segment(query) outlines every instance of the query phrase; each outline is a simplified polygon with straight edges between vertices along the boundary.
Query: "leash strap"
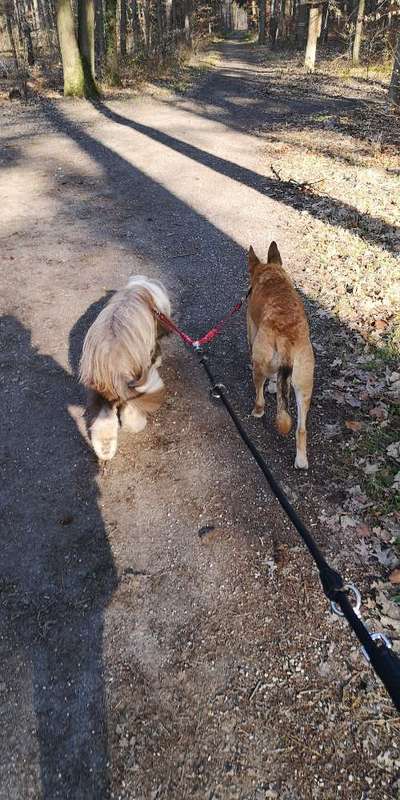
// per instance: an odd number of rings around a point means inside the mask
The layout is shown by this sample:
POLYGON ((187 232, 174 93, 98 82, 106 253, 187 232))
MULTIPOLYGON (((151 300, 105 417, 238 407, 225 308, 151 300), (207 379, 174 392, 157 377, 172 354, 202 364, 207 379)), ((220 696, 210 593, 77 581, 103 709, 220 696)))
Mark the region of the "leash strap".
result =
POLYGON ((209 366, 208 357, 197 347, 200 366, 204 368, 210 383, 212 396, 222 401, 242 439, 250 451, 267 480, 272 491, 303 540, 317 566, 324 593, 331 602, 332 611, 342 614, 362 645, 364 654, 383 683, 397 710, 400 710, 400 659, 391 649, 389 640, 382 633, 370 634, 360 617, 359 610, 361 603, 361 597, 354 586, 344 584, 342 576, 329 565, 312 536, 295 510, 280 485, 276 480, 262 456, 248 435, 225 393, 223 384, 217 384, 209 366), (347 594, 350 589, 359 597, 355 610, 347 594))
POLYGON ((153 310, 154 315, 166 329, 177 334, 184 343, 196 349, 212 341, 217 336, 218 336, 224 326, 235 314, 239 312, 252 289, 249 289, 245 296, 229 310, 229 312, 212 328, 197 340, 194 339, 183 331, 168 317, 155 308, 153 310))

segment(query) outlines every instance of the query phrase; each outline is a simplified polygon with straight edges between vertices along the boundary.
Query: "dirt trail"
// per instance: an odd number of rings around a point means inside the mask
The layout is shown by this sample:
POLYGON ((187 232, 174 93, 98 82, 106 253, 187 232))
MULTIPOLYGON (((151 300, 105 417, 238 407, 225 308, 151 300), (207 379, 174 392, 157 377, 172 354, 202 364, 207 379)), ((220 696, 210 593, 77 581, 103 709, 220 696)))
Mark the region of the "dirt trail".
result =
MULTIPOLYGON (((171 292, 177 319, 193 333, 205 331, 242 294, 247 283, 245 250, 250 243, 263 255, 272 237, 278 241, 286 264, 301 289, 303 269, 311 269, 309 253, 299 252, 297 233, 302 224, 302 214, 270 197, 261 151, 260 130, 271 119, 297 113, 297 100, 261 102, 256 90, 264 74, 256 47, 228 42, 220 48, 221 62, 187 98, 170 95, 114 102, 95 108, 85 103, 48 102, 17 110, 6 106, 1 109, 4 151, 0 174, 2 205, 1 373, 3 426, 0 444, 2 545, 0 650, 2 661, 0 798, 175 800, 348 798, 374 800, 395 797, 391 710, 347 630, 330 617, 311 563, 220 408, 209 400, 207 383, 189 353, 173 338, 167 340, 163 370, 170 398, 145 431, 133 440, 124 435, 116 458, 101 474, 83 437, 82 396, 74 376, 84 334, 110 290, 120 287, 131 273, 139 272, 162 278, 171 292), (382 707, 389 724, 381 726, 382 707)), ((348 535, 321 530, 317 521, 341 487, 331 478, 336 446, 324 436, 322 423, 335 423, 337 411, 321 396, 331 361, 348 343, 348 332, 308 303, 317 355, 317 384, 310 422, 310 473, 294 472, 294 440, 281 440, 272 428, 273 402, 263 423, 248 417, 252 396, 243 315, 212 347, 213 368, 228 387, 235 405, 295 503, 333 562, 362 584, 365 576, 354 558, 348 535)))

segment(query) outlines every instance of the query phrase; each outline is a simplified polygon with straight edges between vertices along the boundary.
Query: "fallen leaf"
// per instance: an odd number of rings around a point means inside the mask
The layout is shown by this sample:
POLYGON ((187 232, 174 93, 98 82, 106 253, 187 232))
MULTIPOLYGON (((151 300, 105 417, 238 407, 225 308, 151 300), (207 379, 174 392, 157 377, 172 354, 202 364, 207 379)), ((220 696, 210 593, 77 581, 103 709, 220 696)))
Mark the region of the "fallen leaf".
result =
POLYGON ((345 398, 345 402, 349 405, 354 408, 357 408, 361 407, 361 402, 352 395, 348 394, 346 394, 345 398))
POLYGON ((344 393, 338 391, 334 391, 330 393, 330 395, 337 403, 342 404, 345 402, 345 398, 344 393))
POLYGON ((387 447, 386 451, 389 456, 395 460, 400 462, 400 441, 398 442, 394 442, 387 447))
POLYGON ((382 319, 377 319, 379 320, 375 320, 374 326, 376 331, 383 331, 387 328, 389 323, 386 320, 382 319))
POLYGON ((367 543, 365 541, 361 541, 359 545, 358 543, 355 547, 356 552, 367 562, 369 561, 370 555, 370 554, 367 543))
POLYGON ((347 380, 343 378, 340 378, 332 382, 334 386, 338 387, 339 389, 343 389, 347 387, 348 382, 347 380))
POLYGON ((364 468, 364 473, 367 475, 374 475, 378 472, 380 467, 378 463, 373 463, 367 462, 364 468))
POLYGON ((360 537, 367 537, 372 535, 372 533, 370 529, 365 523, 361 523, 361 524, 356 526, 354 530, 360 537))
POLYGON ((389 576, 389 578, 390 582, 394 585, 396 585, 400 584, 400 568, 397 568, 393 570, 389 576))
POLYGON ((390 547, 382 547, 381 543, 378 540, 374 545, 371 550, 371 556, 377 560, 382 565, 387 568, 393 568, 398 562, 398 557, 390 547))
POLYGON ((336 436, 340 435, 341 431, 341 427, 339 423, 336 423, 332 424, 326 424, 324 427, 324 432, 325 436, 329 439, 333 438, 336 436))
POLYGON ((348 515, 345 515, 341 516, 340 521, 342 528, 346 530, 348 528, 352 527, 356 527, 358 523, 358 520, 348 515))
POLYGON ((393 482, 392 487, 393 488, 400 491, 400 470, 396 475, 393 482))
POLYGON ((354 432, 358 432, 362 430, 363 426, 364 425, 360 422, 355 420, 346 420, 345 423, 345 427, 350 430, 354 432))
POLYGON ((387 407, 383 405, 380 405, 373 408, 369 410, 369 416, 378 420, 379 421, 383 421, 387 419, 388 417, 388 411, 387 407))

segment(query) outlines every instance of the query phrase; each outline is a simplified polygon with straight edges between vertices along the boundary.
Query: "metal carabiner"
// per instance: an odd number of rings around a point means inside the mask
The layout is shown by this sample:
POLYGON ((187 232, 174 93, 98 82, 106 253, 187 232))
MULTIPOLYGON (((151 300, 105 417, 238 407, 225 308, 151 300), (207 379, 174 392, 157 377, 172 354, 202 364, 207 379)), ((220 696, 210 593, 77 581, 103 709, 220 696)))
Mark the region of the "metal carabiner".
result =
MULTIPOLYGON (((347 583, 341 591, 349 591, 353 593, 355 600, 355 605, 352 607, 354 612, 360 619, 361 615, 360 611, 362 599, 359 591, 356 586, 352 583, 347 583)), ((331 611, 339 616, 344 616, 344 614, 338 605, 335 601, 331 601, 331 611)))
POLYGON ((221 395, 219 391, 217 390, 221 390, 226 389, 225 385, 222 383, 218 383, 214 385, 210 388, 210 392, 211 396, 215 399, 221 399, 221 395))

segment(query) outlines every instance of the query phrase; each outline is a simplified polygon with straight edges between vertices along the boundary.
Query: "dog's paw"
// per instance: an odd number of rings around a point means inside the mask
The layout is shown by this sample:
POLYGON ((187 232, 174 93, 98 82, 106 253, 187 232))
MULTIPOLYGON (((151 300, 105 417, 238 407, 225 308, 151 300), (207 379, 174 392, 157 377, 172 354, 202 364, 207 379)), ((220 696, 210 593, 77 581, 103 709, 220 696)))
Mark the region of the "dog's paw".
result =
POLYGON ((132 404, 128 404, 120 411, 120 417, 122 428, 131 433, 138 433, 146 427, 147 421, 146 415, 142 413, 132 404))
POLYGON ((306 456, 302 454, 297 454, 296 456, 295 463, 294 465, 296 469, 300 469, 307 470, 308 468, 308 461, 306 456))
POLYGON ((106 412, 102 411, 94 421, 90 429, 91 444, 97 456, 101 460, 106 461, 112 459, 116 452, 117 448, 119 423, 116 411, 113 409, 106 412))
POLYGON ((272 394, 276 394, 277 390, 277 378, 275 377, 269 380, 267 388, 268 393, 272 394))
POLYGON ((265 412, 265 408, 263 407, 262 407, 255 406, 252 411, 252 416, 256 417, 254 418, 259 418, 263 417, 265 412))

